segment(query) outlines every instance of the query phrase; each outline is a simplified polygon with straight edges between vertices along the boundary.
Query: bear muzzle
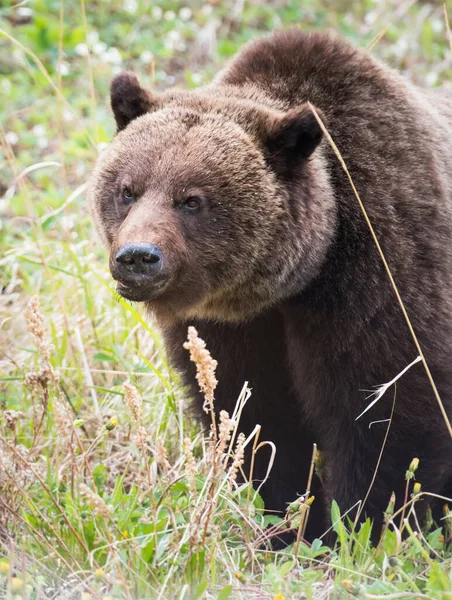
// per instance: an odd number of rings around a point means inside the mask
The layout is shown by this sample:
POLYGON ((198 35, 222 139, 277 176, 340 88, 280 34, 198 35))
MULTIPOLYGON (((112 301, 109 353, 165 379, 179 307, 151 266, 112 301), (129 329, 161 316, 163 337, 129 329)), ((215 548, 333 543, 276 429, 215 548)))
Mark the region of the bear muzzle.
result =
POLYGON ((144 301, 152 299, 161 292, 168 282, 168 278, 163 270, 163 258, 161 250, 152 244, 140 242, 123 244, 110 259, 110 269, 113 277, 117 282, 117 292, 127 299, 135 301, 144 301))

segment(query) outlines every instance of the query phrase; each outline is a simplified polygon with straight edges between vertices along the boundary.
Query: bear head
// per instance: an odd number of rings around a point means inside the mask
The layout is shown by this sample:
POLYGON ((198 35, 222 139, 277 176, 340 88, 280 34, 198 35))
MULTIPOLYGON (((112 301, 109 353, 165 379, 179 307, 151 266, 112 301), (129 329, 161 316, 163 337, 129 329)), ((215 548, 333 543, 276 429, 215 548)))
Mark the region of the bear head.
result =
POLYGON ((110 252, 110 270, 117 283, 117 292, 126 299, 143 302, 163 321, 194 317, 233 321, 244 320, 279 302, 300 292, 319 272, 334 233, 335 206, 321 147, 322 131, 316 116, 307 104, 283 111, 257 101, 255 92, 247 96, 231 86, 212 86, 193 92, 175 90, 158 95, 143 89, 134 74, 124 73, 115 77, 111 86, 111 103, 118 130, 112 142, 99 156, 89 184, 89 200, 98 229, 110 252))

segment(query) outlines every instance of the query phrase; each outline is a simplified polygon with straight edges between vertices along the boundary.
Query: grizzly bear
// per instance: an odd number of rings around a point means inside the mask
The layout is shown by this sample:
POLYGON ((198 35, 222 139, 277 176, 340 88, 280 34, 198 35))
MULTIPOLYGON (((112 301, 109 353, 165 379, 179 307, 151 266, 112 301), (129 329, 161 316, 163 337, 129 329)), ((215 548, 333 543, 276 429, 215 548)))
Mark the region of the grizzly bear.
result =
MULTIPOLYGON (((276 460, 262 492, 268 510, 282 511, 305 490, 314 441, 322 452, 325 465, 321 483, 314 480, 314 501, 308 537, 323 533, 331 500, 335 498, 343 512, 364 503, 361 514, 373 518, 377 532, 393 490, 400 507, 405 495, 405 472, 414 457, 420 460, 416 476, 425 491, 445 496, 452 494, 452 440, 422 361, 415 363, 364 415, 357 419, 371 401, 370 391, 396 377, 419 353, 347 175, 324 134, 324 126, 335 141, 373 226, 448 415, 452 416, 452 99, 441 93, 419 89, 365 52, 332 35, 292 29, 247 44, 208 86, 189 92, 177 88, 160 94, 142 88, 133 73, 116 75, 111 84, 111 102, 118 133, 99 158, 91 179, 89 196, 97 226, 110 251, 110 269, 121 297, 146 304, 162 329, 167 352, 200 409, 202 402, 187 351, 182 348, 189 325, 194 325, 218 362, 216 408, 231 412, 245 380, 254 392, 242 416, 241 427, 246 434, 259 422, 263 438, 276 445, 276 460)), ((264 478, 269 457, 262 452, 254 473, 256 480, 264 478)), ((432 498, 416 504, 420 518, 428 502, 439 511, 443 501, 432 498)))

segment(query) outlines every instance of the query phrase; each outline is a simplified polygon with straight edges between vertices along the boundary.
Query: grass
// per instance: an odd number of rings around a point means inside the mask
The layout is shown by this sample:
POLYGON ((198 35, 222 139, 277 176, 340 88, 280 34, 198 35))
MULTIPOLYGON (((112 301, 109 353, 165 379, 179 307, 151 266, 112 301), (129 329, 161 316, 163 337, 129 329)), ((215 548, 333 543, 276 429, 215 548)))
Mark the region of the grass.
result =
POLYGON ((0 88, 3 101, 0 105, 0 287, 0 598, 240 599, 339 598, 452 598, 451 512, 445 507, 445 531, 414 532, 406 518, 425 498, 414 481, 415 469, 407 465, 407 507, 396 515, 388 498, 387 524, 377 549, 370 544, 370 522, 356 528, 334 504, 331 518, 340 543, 328 548, 321 539, 308 544, 301 537, 284 551, 271 551, 267 537, 289 525, 302 532, 311 499, 295 500, 285 517, 265 517, 261 498, 249 485, 236 485, 244 443, 259 448, 259 430, 249 441, 240 437, 239 411, 249 394, 245 387, 234 415, 215 417, 215 436, 206 436, 186 414, 187 402, 167 364, 158 332, 136 307, 116 298, 107 269, 107 260, 91 224, 84 200, 85 182, 99 149, 112 137, 114 125, 108 106, 108 82, 121 69, 135 70, 144 82, 160 89, 174 84, 194 87, 208 81, 222 63, 246 41, 277 27, 298 23, 307 28, 332 27, 406 73, 415 82, 426 85, 451 85, 452 67, 442 4, 332 1, 186 3, 133 0, 91 3, 38 1, 0 7, 0 88))

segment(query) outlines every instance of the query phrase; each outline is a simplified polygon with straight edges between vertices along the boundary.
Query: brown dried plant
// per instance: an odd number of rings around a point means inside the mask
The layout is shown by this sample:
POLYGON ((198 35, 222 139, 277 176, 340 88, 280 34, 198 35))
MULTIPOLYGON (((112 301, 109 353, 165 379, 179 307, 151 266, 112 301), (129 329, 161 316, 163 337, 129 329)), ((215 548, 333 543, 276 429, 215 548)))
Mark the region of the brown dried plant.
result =
MULTIPOLYGON (((58 375, 51 364, 50 358, 53 348, 48 339, 44 324, 44 320, 40 308, 38 296, 33 296, 31 299, 25 312, 25 317, 28 330, 34 337, 37 343, 40 366, 39 370, 35 371, 30 371, 25 378, 25 385, 30 391, 33 400, 38 399, 40 403, 40 416, 33 420, 34 424, 34 441, 35 441, 43 423, 48 407, 49 396, 51 387, 58 385, 59 381, 58 375)), ((39 411, 38 406, 34 405, 35 414, 39 411)))
POLYGON ((190 352, 190 360, 196 364, 196 377, 201 391, 204 396, 203 410, 208 414, 210 413, 211 417, 212 433, 216 444, 217 434, 214 407, 214 392, 218 382, 215 375, 217 365, 217 361, 211 357, 210 353, 206 348, 205 342, 199 337, 196 329, 191 325, 188 330, 187 342, 184 343, 183 347, 190 352))
POLYGON ((123 387, 125 394, 124 400, 126 405, 130 412, 132 421, 136 429, 135 442, 145 461, 148 459, 149 451, 149 446, 147 440, 147 433, 142 424, 142 399, 136 387, 131 384, 129 380, 123 384, 123 387))
POLYGON ((187 479, 189 491, 194 495, 196 492, 196 483, 197 465, 195 457, 192 448, 190 438, 186 437, 183 444, 183 450, 185 457, 185 472, 187 479))
POLYGON ((82 482, 79 487, 80 493, 86 500, 88 504, 92 507, 94 514, 101 517, 107 521, 109 520, 113 512, 113 506, 107 505, 105 501, 95 492, 82 482))
POLYGON ((167 451, 162 440, 158 438, 155 444, 153 444, 149 433, 143 425, 142 399, 136 387, 128 380, 122 385, 125 393, 125 403, 131 414, 132 422, 135 428, 135 443, 142 456, 145 465, 147 470, 148 482, 150 487, 157 477, 156 468, 158 467, 165 476, 171 469, 171 465, 167 457, 167 451), (154 472, 149 466, 149 455, 153 456, 155 463, 154 472))
MULTIPOLYGON (((238 426, 238 421, 230 417, 226 410, 220 411, 218 425, 216 417, 214 402, 214 394, 217 384, 216 373, 217 361, 213 359, 205 344, 194 327, 188 327, 188 340, 184 344, 184 348, 190 351, 190 360, 196 364, 196 376, 201 392, 204 397, 203 410, 211 416, 211 434, 208 446, 207 461, 208 471, 203 491, 197 503, 191 520, 190 535, 191 548, 196 548, 204 544, 208 533, 215 535, 215 531, 218 526, 212 520, 212 516, 216 511, 222 485, 226 484, 226 490, 230 491, 235 484, 238 473, 244 461, 244 453, 245 437, 243 433, 238 434, 235 450, 230 457, 230 446, 232 436, 238 426)), ((185 470, 190 492, 195 492, 195 483, 196 463, 194 459, 189 441, 185 440, 184 444, 185 462, 185 470)))

